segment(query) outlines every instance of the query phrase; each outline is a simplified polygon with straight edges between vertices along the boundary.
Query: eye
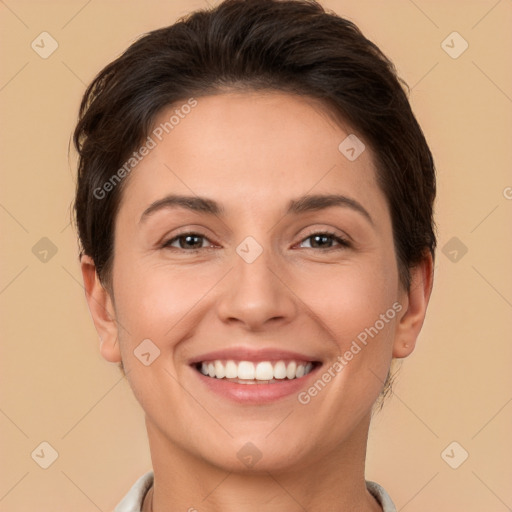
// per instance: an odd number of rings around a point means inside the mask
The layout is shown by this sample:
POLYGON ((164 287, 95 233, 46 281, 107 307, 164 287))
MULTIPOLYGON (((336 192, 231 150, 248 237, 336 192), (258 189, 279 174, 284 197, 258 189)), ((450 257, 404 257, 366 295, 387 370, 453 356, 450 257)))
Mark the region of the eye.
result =
POLYGON ((301 244, 305 241, 310 240, 310 247, 305 247, 308 248, 333 249, 337 248, 332 246, 333 241, 337 243, 341 246, 341 249, 346 248, 352 245, 345 239, 335 233, 327 232, 317 232, 311 234, 302 241, 301 244))
MULTIPOLYGON (((210 240, 205 235, 193 232, 186 232, 176 236, 162 244, 162 248, 170 248, 180 250, 184 250, 187 252, 196 252, 203 249, 212 247, 212 244, 204 246, 203 243, 210 240)), ((301 246, 304 242, 309 240, 309 247, 304 247, 311 249, 336 249, 334 243, 338 244, 340 249, 351 247, 351 244, 344 238, 332 232, 316 232, 311 234, 302 241, 301 246)))
MULTIPOLYGON (((208 239, 203 235, 199 233, 191 233, 183 233, 165 242, 162 246, 164 248, 183 249, 189 252, 194 252, 199 250, 203 248, 203 242, 208 239), (174 245, 178 242, 178 246, 174 245)), ((211 246, 205 246, 210 248, 211 246)))

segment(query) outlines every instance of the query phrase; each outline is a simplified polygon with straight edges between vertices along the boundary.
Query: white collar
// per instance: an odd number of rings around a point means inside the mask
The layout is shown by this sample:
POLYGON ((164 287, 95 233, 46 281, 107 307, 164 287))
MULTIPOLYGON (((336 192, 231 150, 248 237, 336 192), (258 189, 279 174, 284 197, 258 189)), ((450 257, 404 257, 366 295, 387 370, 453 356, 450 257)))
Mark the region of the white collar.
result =
MULTIPOLYGON (((146 494, 153 483, 154 473, 150 471, 139 478, 113 512, 141 512, 143 501, 146 494)), ((366 481, 367 489, 377 500, 382 507, 384 512, 397 512, 396 508, 388 494, 383 487, 376 483, 371 481, 366 481)))

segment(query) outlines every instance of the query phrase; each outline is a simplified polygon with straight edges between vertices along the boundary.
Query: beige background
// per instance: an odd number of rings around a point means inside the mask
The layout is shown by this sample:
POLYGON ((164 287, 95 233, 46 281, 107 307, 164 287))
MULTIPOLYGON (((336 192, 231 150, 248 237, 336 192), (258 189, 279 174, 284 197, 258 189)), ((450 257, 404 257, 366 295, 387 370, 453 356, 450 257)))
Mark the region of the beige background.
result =
MULTIPOLYGON (((440 230, 434 294, 416 352, 405 361, 392 399, 374 420, 369 442, 367 477, 384 485, 401 512, 435 511, 498 512, 512 509, 512 462, 511 451, 512 399, 511 344, 512 280, 511 264, 512 162, 512 71, 510 65, 512 35, 512 0, 447 1, 407 0, 344 1, 324 0, 324 5, 351 19, 393 59, 400 73, 412 88, 411 102, 434 153, 438 171, 437 222, 440 230), (452 469, 440 455, 455 440, 470 456, 458 469, 452 469), (470 44, 467 50, 454 60, 440 44, 455 30, 470 44), (460 248, 445 246, 453 236, 460 248), (460 244, 468 248, 463 256, 460 244)), ((1 151, 0 223, 3 250, 0 274, 1 337, 0 400, 1 461, 0 512, 69 510, 79 512, 111 510, 135 480, 151 467, 142 412, 117 368, 101 359, 81 284, 74 230, 69 223, 74 183, 74 152, 68 160, 67 149, 81 95, 93 76, 141 33, 173 22, 179 15, 206 4, 202 1, 44 1, 0 0, 2 66, 0 71, 1 151), (42 59, 30 46, 42 31, 48 31, 60 46, 48 59, 42 59), (41 468, 30 455, 45 440, 60 456, 47 470, 41 468), (57 247, 56 255, 45 254, 31 249, 45 236, 57 247)), ((457 446, 446 460, 459 462, 462 450, 457 446)), ((463 41, 447 39, 455 52, 463 41)))

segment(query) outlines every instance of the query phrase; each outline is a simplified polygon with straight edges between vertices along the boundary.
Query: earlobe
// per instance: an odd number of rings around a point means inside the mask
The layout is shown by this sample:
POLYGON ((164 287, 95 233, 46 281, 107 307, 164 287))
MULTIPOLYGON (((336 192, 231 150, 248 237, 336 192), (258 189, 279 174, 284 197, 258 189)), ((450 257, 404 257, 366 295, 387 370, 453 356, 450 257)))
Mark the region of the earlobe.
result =
POLYGON ((432 289, 433 281, 433 261, 432 256, 429 251, 425 256, 421 263, 411 269, 411 284, 409 292, 406 293, 406 302, 405 312, 399 320, 397 325, 395 339, 393 347, 393 358, 403 358, 409 356, 413 351, 424 321, 432 289))
POLYGON ((82 255, 80 261, 87 302, 92 318, 100 339, 100 352, 107 361, 114 362, 121 362, 121 356, 118 339, 118 329, 112 300, 109 293, 101 283, 97 274, 94 262, 88 255, 82 255))

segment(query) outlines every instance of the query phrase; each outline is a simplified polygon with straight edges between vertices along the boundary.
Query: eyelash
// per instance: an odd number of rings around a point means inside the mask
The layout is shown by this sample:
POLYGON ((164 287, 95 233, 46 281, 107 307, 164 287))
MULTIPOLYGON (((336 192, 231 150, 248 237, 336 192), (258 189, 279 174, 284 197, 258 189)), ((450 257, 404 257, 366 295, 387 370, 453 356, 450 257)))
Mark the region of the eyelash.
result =
MULTIPOLYGON (((333 250, 342 250, 351 247, 351 243, 346 239, 330 231, 320 231, 318 232, 313 232, 301 240, 301 243, 315 236, 326 236, 331 237, 334 241, 338 242, 341 247, 338 248, 334 247, 329 247, 325 249, 319 249, 323 252, 327 252, 333 250)), ((187 236, 193 236, 202 238, 208 240, 206 236, 200 233, 194 232, 185 232, 176 236, 162 244, 162 248, 164 248, 184 251, 190 253, 195 253, 204 249, 210 249, 210 247, 205 247, 197 249, 187 249, 171 247, 171 244, 176 241, 187 236)), ((311 247, 305 249, 317 249, 311 247)))

